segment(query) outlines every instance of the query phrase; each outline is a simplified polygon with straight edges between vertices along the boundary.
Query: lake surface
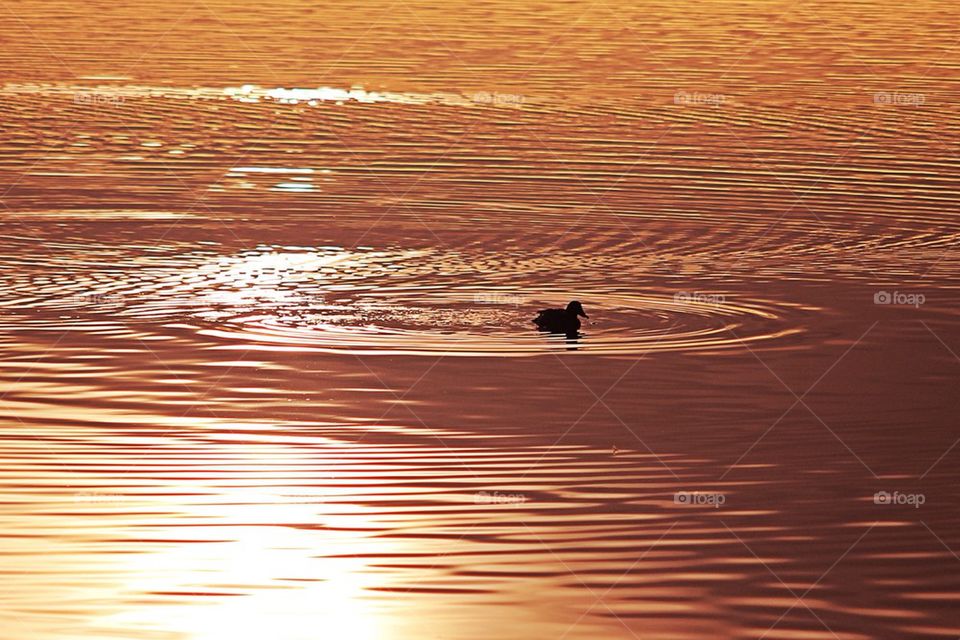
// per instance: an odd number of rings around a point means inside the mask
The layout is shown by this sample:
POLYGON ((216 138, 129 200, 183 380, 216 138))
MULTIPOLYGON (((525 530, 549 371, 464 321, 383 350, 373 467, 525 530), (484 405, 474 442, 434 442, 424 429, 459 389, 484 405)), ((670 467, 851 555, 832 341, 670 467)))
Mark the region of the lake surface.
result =
POLYGON ((957 496, 960 254, 960 62, 954 5, 945 1, 893 2, 385 2, 77 2, 22 0, 5 6, 0 84, 0 640, 488 639, 953 638, 960 636, 960 500, 957 496), (579 298, 590 316, 577 339, 539 334, 530 322, 537 310, 579 298))

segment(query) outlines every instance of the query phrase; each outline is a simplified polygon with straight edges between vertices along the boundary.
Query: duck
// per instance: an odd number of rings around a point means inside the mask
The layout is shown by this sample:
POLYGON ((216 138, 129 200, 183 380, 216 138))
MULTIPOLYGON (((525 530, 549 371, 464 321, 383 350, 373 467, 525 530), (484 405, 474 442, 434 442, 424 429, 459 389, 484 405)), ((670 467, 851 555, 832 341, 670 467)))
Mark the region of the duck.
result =
POLYGON ((574 300, 569 303, 565 309, 553 308, 541 310, 532 322, 536 324, 540 331, 565 334, 569 336, 576 336, 581 326, 580 317, 589 318, 579 301, 574 300))

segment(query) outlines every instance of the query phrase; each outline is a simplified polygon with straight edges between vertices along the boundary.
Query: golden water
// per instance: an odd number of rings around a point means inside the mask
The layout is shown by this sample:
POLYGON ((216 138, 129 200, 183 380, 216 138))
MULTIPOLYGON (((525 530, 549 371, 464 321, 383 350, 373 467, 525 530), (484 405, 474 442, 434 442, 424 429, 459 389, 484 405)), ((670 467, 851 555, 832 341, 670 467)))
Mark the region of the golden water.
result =
POLYGON ((955 390, 960 371, 958 157, 960 122, 955 7, 947 2, 487 2, 101 2, 21 1, 6 4, 0 60, 0 640, 144 639, 149 640, 512 638, 957 638, 960 577, 955 390), (541 335, 529 321, 538 309, 575 299, 591 314, 578 340, 541 335), (875 503, 877 491, 923 497, 920 505, 875 503))

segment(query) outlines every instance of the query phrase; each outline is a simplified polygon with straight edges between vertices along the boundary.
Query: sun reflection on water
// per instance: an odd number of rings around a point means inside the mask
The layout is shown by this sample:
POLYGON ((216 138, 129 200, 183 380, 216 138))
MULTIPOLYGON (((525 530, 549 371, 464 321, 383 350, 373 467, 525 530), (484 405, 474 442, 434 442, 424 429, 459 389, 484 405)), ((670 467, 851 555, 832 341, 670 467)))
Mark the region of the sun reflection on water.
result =
POLYGON ((163 536, 180 538, 176 543, 156 543, 149 553, 128 556, 120 570, 125 577, 125 591, 149 597, 144 604, 104 618, 99 624, 113 628, 135 628, 192 640, 296 640, 319 637, 369 639, 384 637, 369 589, 381 586, 367 559, 390 552, 390 543, 359 534, 374 525, 362 508, 345 502, 328 503, 321 487, 312 496, 301 489, 295 497, 282 487, 240 488, 222 490, 215 505, 209 503, 189 505, 177 519, 196 523, 162 530, 163 536))

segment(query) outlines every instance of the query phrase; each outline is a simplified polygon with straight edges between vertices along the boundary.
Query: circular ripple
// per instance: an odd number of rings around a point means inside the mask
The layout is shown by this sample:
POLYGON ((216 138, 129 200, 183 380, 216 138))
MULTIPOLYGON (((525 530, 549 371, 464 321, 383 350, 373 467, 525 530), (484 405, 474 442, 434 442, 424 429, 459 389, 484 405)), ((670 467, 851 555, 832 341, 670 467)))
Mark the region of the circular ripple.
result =
POLYGON ((472 309, 467 301, 438 301, 432 306, 396 303, 332 306, 317 312, 264 314, 260 313, 226 319, 217 327, 200 329, 205 335, 275 346, 322 351, 349 351, 365 354, 396 353, 415 355, 531 355, 562 351, 581 351, 598 354, 641 354, 653 351, 708 351, 742 347, 747 343, 771 340, 800 332, 800 328, 783 326, 777 307, 770 303, 731 304, 689 298, 678 300, 672 297, 598 293, 585 295, 592 320, 581 329, 581 336, 575 339, 535 331, 531 321, 536 309, 544 307, 543 296, 528 291, 524 299, 538 304, 524 304, 520 309, 492 304, 490 309, 472 309))
MULTIPOLYGON (((57 322, 70 318, 102 323, 104 316, 116 321, 188 325, 202 335, 257 348, 371 354, 458 355, 469 356, 492 355, 523 356, 569 351, 616 355, 637 355, 658 351, 713 351, 773 340, 801 332, 793 305, 768 300, 746 299, 740 294, 678 292, 652 287, 634 293, 601 274, 584 272, 576 285, 560 289, 531 286, 516 287, 504 283, 523 280, 528 263, 497 252, 428 249, 262 246, 226 256, 194 249, 127 257, 130 268, 117 268, 114 254, 106 255, 104 263, 88 260, 64 271, 32 270, 7 284, 6 294, 17 293, 16 306, 57 311, 57 322), (539 308, 562 305, 573 296, 582 300, 590 316, 577 339, 539 333, 530 321, 539 308), (494 264, 496 269, 477 271, 481 264, 494 264)), ((61 255, 70 245, 55 247, 61 255)))

